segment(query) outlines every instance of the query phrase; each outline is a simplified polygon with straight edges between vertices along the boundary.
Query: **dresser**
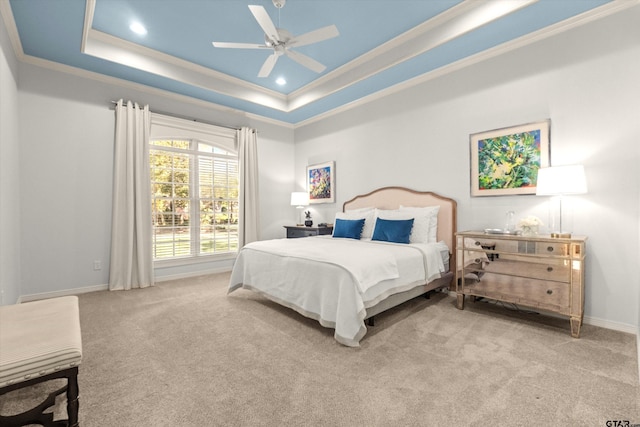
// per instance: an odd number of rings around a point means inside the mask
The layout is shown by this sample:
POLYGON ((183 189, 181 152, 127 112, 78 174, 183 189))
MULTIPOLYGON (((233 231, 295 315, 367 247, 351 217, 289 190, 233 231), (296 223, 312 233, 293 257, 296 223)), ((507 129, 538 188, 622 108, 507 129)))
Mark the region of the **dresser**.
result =
POLYGON ((286 229, 286 238, 296 238, 313 236, 322 235, 328 235, 332 234, 333 228, 332 226, 320 227, 293 226, 292 226, 284 226, 286 229))
POLYGON ((586 243, 587 236, 573 236, 569 238, 552 238, 548 235, 524 236, 519 235, 489 234, 482 231, 466 231, 456 233, 456 251, 458 267, 456 273, 457 308, 464 309, 465 295, 471 298, 482 297, 522 305, 570 317, 571 336, 578 338, 583 319, 584 307, 584 278, 586 243))

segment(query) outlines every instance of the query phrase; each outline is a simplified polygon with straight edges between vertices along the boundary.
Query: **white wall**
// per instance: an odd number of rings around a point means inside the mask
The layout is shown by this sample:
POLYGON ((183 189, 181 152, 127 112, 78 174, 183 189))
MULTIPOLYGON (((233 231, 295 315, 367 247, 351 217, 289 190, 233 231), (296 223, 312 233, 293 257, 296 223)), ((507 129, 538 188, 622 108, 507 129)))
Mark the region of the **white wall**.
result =
POLYGON ((0 17, 0 305, 13 304, 18 300, 21 292, 20 257, 20 197, 20 187, 18 163, 19 153, 17 69, 18 65, 5 28, 4 22, 0 17))
MULTIPOLYGON (((21 237, 22 294, 27 299, 60 293, 70 290, 90 290, 107 285, 110 245, 114 121, 115 115, 110 101, 122 98, 149 104, 152 111, 195 119, 223 126, 250 126, 258 129, 261 200, 261 233, 263 238, 281 237, 289 210, 288 201, 292 187, 294 146, 292 129, 256 121, 242 115, 214 110, 160 95, 141 92, 21 63, 19 90, 19 123, 21 140, 20 177, 22 184, 20 195, 22 218, 21 237), (93 271, 93 260, 102 260, 103 270, 93 271)), ((156 271, 156 278, 163 279, 230 268, 231 260, 191 265, 179 268, 164 268, 156 271)))
MULTIPOLYGON (((304 188, 305 165, 336 159, 337 204, 313 206, 314 222, 330 221, 346 199, 381 186, 402 185, 422 190, 434 190, 458 200, 459 230, 502 225, 505 211, 512 209, 520 216, 530 213, 546 217, 545 199, 533 196, 478 198, 469 197, 469 133, 552 118, 551 147, 553 164, 584 163, 589 181, 590 194, 576 198, 574 232, 589 235, 586 314, 591 322, 624 329, 640 327, 640 303, 639 280, 635 272, 638 250, 640 197, 637 144, 640 88, 637 79, 640 74, 640 6, 620 14, 504 55, 296 130, 271 124, 164 95, 65 74, 22 63, 17 68, 3 27, 0 32, 0 164, 2 172, 0 186, 0 284, 7 304, 22 295, 39 295, 102 286, 108 282, 108 270, 93 271, 93 260, 100 259, 104 267, 109 264, 109 246, 114 115, 109 101, 124 98, 150 104, 152 110, 220 125, 253 127, 259 129, 262 238, 283 237, 282 225, 292 223, 297 213, 289 204, 290 191, 304 188)), ((160 271, 159 278, 228 267, 228 262, 160 271)))
POLYGON ((433 190, 458 200, 458 226, 460 230, 503 226, 506 210, 515 210, 518 218, 532 213, 544 219, 548 216, 547 198, 532 196, 470 198, 469 134, 551 118, 551 156, 553 165, 580 163, 585 165, 589 188, 587 195, 574 198, 574 234, 588 234, 585 317, 592 323, 632 331, 638 327, 639 278, 637 273, 638 223, 640 104, 640 6, 622 13, 486 61, 296 130, 296 181, 302 189, 306 165, 336 159, 337 204, 331 205, 314 205, 315 221, 331 221, 346 199, 382 186, 399 185, 419 190, 433 190))

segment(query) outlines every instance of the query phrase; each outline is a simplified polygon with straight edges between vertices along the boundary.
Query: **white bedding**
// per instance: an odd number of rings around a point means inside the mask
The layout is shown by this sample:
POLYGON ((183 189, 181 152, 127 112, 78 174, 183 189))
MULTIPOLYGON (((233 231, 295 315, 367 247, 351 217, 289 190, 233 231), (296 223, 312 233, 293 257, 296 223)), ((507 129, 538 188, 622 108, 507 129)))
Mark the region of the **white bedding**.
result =
POLYGON ((251 243, 242 248, 234 265, 229 286, 229 293, 241 287, 255 291, 308 317, 318 320, 322 326, 335 328, 334 338, 346 346, 358 346, 360 340, 366 333, 364 322, 367 307, 371 307, 389 295, 407 290, 419 284, 423 284, 440 277, 445 270, 441 253, 449 250, 444 243, 404 244, 333 238, 329 235, 296 239, 279 239, 251 243))

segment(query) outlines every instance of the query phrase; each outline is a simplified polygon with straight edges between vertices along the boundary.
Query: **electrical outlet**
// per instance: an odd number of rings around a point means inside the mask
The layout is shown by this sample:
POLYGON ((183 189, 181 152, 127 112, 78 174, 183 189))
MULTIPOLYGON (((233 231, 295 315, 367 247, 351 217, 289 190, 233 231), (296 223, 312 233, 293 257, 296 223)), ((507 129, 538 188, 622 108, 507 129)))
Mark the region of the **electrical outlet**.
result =
POLYGON ((102 265, 100 260, 94 260, 93 264, 93 268, 96 272, 97 271, 102 269, 102 265))

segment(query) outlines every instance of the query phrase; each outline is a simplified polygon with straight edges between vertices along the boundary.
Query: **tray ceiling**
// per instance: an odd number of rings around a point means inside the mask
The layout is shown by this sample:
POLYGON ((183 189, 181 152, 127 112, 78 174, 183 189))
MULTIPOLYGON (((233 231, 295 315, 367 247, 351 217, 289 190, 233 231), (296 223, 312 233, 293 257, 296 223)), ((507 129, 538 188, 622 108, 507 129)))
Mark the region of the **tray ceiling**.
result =
POLYGON ((489 56, 520 46, 637 3, 633 0, 494 0, 490 1, 430 0, 288 0, 280 10, 269 0, 12 0, 0 2, 0 8, 19 60, 70 71, 123 80, 212 103, 219 106, 290 124, 298 124, 336 111, 410 82, 441 74, 489 56), (276 26, 298 35, 332 24, 338 28, 338 37, 294 49, 326 65, 324 72, 316 73, 285 56, 279 58, 269 77, 259 78, 258 71, 272 50, 213 48, 212 41, 264 44, 264 33, 249 9, 249 5, 262 5, 276 26), (129 27, 134 22, 140 22, 147 30, 146 35, 135 34, 129 27), (275 82, 279 77, 287 81, 283 86, 275 82))

